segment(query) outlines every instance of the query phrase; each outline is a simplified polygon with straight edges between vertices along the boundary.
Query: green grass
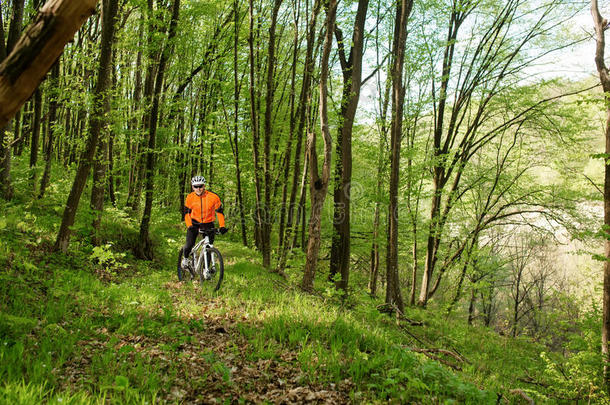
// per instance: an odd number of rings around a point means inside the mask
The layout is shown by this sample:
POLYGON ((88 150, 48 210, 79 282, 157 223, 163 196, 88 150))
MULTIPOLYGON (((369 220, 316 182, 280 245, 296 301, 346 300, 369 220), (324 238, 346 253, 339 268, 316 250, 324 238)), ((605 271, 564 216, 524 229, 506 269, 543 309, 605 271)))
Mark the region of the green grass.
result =
MULTIPOLYGON (((445 317, 442 311, 407 308, 407 318, 422 321, 424 326, 414 326, 378 312, 375 307, 382 302, 365 294, 365 274, 353 273, 349 297, 343 302, 322 274, 316 282, 317 295, 304 294, 297 287, 304 257, 297 255, 291 261, 286 280, 261 268, 259 254, 223 237, 216 242, 226 261, 225 281, 219 293, 201 290, 197 283, 178 283, 175 271, 176 254, 184 236, 175 214, 157 211, 152 229, 157 256, 153 262, 136 261, 130 250, 137 239, 137 221, 118 209, 106 209, 101 233, 104 249, 95 251, 87 231, 90 215, 79 215, 68 254, 51 253, 67 183, 58 182, 44 201, 35 203, 18 193, 14 201, 0 203, 0 296, 0 403, 140 404, 220 401, 244 403, 274 400, 272 388, 286 396, 297 387, 309 387, 311 395, 335 395, 329 402, 380 403, 438 403, 495 404, 499 396, 517 404, 520 398, 510 391, 520 389, 539 403, 569 403, 573 398, 608 404, 606 395, 600 390, 598 336, 595 332, 574 335, 572 351, 567 357, 526 339, 511 339, 481 327, 468 327, 463 320, 445 317), (438 354, 436 361, 412 349, 441 348, 460 354, 464 361, 438 354), (529 377, 540 384, 527 383, 529 377)), ((580 324, 584 331, 596 329, 596 315, 580 324)))

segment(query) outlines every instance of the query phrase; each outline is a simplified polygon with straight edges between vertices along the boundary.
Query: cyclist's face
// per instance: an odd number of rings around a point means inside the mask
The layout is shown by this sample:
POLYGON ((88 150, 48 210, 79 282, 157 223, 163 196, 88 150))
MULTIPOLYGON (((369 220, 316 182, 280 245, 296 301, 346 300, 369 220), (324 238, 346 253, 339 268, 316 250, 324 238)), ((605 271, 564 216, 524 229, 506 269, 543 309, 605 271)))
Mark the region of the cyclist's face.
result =
POLYGON ((197 186, 199 187, 192 186, 193 189, 197 195, 201 195, 205 191, 205 187, 203 185, 201 186, 197 186))

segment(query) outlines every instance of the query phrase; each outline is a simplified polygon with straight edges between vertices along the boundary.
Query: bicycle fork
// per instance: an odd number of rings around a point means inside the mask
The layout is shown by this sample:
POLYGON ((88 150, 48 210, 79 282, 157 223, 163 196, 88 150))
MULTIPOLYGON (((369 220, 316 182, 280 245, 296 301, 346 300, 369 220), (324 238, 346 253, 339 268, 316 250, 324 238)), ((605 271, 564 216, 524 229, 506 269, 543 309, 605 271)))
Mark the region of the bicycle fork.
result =
POLYGON ((197 268, 199 268, 200 261, 204 259, 203 265, 204 263, 204 274, 203 274, 205 279, 208 279, 210 275, 210 267, 216 266, 215 265, 215 261, 214 257, 215 256, 210 253, 208 253, 210 246, 206 244, 203 249, 204 250, 203 254, 199 256, 199 259, 197 263, 197 268), (210 255, 211 260, 208 260, 208 254, 210 255))

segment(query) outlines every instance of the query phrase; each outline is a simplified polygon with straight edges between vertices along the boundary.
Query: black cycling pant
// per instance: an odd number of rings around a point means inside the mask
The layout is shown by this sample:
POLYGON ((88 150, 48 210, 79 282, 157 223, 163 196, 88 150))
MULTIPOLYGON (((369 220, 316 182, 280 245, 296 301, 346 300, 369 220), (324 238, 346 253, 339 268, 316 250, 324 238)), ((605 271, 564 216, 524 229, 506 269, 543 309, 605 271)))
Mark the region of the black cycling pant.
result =
MULTIPOLYGON (((199 234, 199 229, 214 229, 214 223, 197 223, 193 221, 193 225, 187 229, 186 238, 186 242, 184 246, 184 257, 188 257, 190 254, 196 242, 197 237, 199 234)), ((209 235, 209 240, 212 245, 215 235, 211 232, 209 235)))

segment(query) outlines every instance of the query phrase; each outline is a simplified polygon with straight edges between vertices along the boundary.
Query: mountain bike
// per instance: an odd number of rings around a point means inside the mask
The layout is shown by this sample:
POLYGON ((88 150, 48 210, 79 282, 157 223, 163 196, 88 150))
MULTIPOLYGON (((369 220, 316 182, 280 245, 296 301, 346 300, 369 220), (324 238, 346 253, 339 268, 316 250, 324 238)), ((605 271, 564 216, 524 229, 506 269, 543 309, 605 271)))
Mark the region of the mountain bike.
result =
POLYGON ((200 229, 199 232, 203 237, 193 248, 188 258, 189 265, 184 268, 182 267, 183 247, 180 250, 178 257, 178 279, 181 281, 188 281, 198 277, 201 285, 208 288, 214 287, 213 291, 217 291, 220 287, 224 276, 224 265, 221 253, 210 242, 210 236, 214 234, 220 234, 219 229, 200 229))

